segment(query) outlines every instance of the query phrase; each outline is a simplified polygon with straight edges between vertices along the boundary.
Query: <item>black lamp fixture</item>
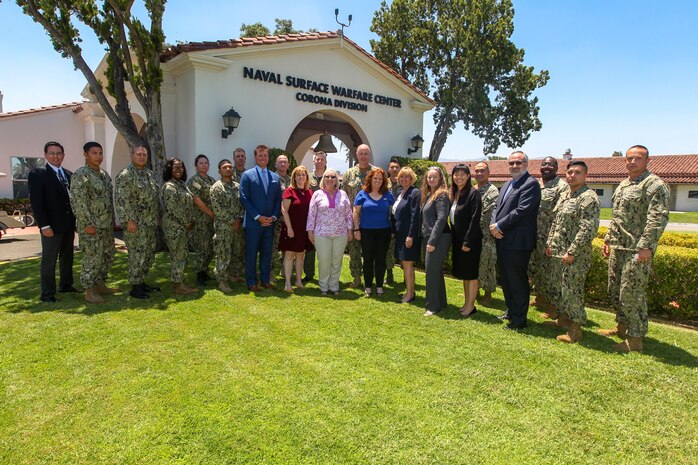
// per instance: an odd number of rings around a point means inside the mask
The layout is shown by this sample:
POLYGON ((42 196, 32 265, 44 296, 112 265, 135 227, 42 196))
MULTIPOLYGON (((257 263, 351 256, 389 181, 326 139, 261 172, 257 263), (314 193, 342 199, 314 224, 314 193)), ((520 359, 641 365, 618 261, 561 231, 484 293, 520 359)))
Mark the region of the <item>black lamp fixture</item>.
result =
POLYGON ((227 138, 239 125, 241 117, 239 113, 235 111, 233 107, 232 107, 222 116, 224 124, 224 128, 221 133, 222 138, 227 138))
POLYGON ((342 26, 341 32, 341 36, 344 37, 344 28, 350 26, 352 20, 352 16, 350 13, 348 16, 348 23, 346 24, 342 22, 339 21, 338 17, 339 13, 339 9, 335 8, 335 18, 337 23, 342 26))
POLYGON ((422 148, 424 140, 423 139, 419 134, 418 134, 411 138, 411 143, 412 149, 407 149, 407 154, 409 155, 416 152, 422 148))

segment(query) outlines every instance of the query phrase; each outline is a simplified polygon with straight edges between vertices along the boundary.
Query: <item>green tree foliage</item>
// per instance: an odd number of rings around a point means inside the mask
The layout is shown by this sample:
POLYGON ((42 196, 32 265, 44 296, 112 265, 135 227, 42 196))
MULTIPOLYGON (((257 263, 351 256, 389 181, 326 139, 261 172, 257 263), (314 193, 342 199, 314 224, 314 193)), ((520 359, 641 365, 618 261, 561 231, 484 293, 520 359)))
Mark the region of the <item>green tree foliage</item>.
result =
POLYGON ((149 27, 130 13, 135 0, 15 0, 25 13, 45 29, 56 51, 66 58, 70 58, 76 68, 82 72, 88 83, 89 89, 105 114, 130 146, 143 145, 149 147, 154 171, 160 172, 164 164, 165 153, 160 96, 160 85, 162 81, 160 58, 165 37, 162 28, 162 21, 166 0, 148 0, 143 3, 150 21, 149 27), (105 73, 106 83, 100 81, 83 58, 81 44, 81 31, 91 30, 105 47, 107 68, 105 73), (130 90, 145 111, 146 118, 145 131, 147 141, 141 137, 131 113, 128 96, 130 90))
MULTIPOLYGON (((248 25, 243 23, 240 29, 240 33, 241 37, 259 37, 273 35, 295 34, 305 32, 301 30, 294 29, 293 24, 291 19, 283 19, 275 18, 275 28, 272 35, 272 33, 269 28, 264 25, 260 22, 248 25)), ((311 29, 306 32, 317 32, 317 29, 311 29)))
POLYGON ((271 34, 270 30, 260 22, 252 24, 248 24, 242 23, 240 30, 240 37, 260 37, 272 35, 271 34))
POLYGON ((623 152, 621 151, 615 151, 610 155, 613 157, 623 157, 623 152))
POLYGON ((370 41, 374 55, 420 88, 428 92, 437 103, 434 115, 435 133, 429 152, 429 160, 438 160, 446 141, 459 121, 467 129, 484 140, 484 154, 495 153, 501 142, 512 148, 522 145, 533 131, 541 130, 537 97, 532 97, 532 92, 548 83, 548 72, 544 70, 535 74, 533 67, 523 66, 524 50, 517 48, 510 38, 514 29, 514 11, 511 0, 394 0, 389 4, 384 0, 373 18, 371 29, 380 39, 370 41))

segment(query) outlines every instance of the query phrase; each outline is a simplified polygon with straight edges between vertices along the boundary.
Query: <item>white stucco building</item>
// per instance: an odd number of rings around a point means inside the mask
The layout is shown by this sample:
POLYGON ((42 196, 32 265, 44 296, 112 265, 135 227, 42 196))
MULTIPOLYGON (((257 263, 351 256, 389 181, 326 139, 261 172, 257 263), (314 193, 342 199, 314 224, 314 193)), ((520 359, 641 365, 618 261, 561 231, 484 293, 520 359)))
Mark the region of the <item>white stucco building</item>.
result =
MULTIPOLYGON (((207 153, 214 167, 221 158, 230 158, 235 147, 243 147, 248 153, 248 167, 253 165, 252 151, 258 143, 283 149, 299 162, 325 131, 339 139, 353 152, 360 143, 371 145, 375 164, 384 166, 392 155, 406 156, 413 136, 423 133, 423 114, 434 107, 434 101, 349 39, 336 33, 327 32, 182 44, 163 52, 162 110, 167 155, 181 157, 192 172, 195 155, 207 153), (239 126, 226 138, 222 137, 223 122, 222 115, 233 107, 241 117, 239 126)), ((13 197, 12 157, 42 157, 43 143, 49 140, 59 140, 66 148, 65 166, 71 170, 83 164, 81 145, 92 139, 103 145, 105 156, 103 167, 114 176, 129 163, 127 144, 86 90, 82 93, 87 102, 18 112, 0 114, 0 171, 8 170, 8 177, 0 179, 0 197, 13 197)), ((135 97, 131 102, 131 109, 138 126, 142 127, 146 117, 135 97)), ((99 76, 106 65, 103 61, 95 72, 99 76)), ((421 149, 410 156, 422 157, 421 149)))

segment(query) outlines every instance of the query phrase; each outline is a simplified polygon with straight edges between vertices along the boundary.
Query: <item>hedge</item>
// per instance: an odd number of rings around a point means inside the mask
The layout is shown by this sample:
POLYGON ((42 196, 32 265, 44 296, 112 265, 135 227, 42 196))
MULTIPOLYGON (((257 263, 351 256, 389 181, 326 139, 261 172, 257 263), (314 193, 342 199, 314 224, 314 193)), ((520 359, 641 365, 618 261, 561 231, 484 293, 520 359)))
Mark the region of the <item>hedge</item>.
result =
MULTIPOLYGON (((698 234, 669 232, 664 232, 659 241, 659 246, 670 246, 694 249, 698 249, 698 234)), ((603 226, 599 228, 596 237, 600 239, 604 238, 608 228, 603 226)))
MULTIPOLYGON (((674 319, 693 321, 698 321, 698 250, 684 247, 668 246, 663 246, 658 248, 653 260, 650 282, 647 288, 648 309, 651 315, 674 319)), ((608 261, 603 257, 602 252, 603 240, 596 238, 593 243, 592 265, 586 281, 586 295, 587 301, 599 302, 608 305, 609 301, 607 292, 608 276, 608 261)))

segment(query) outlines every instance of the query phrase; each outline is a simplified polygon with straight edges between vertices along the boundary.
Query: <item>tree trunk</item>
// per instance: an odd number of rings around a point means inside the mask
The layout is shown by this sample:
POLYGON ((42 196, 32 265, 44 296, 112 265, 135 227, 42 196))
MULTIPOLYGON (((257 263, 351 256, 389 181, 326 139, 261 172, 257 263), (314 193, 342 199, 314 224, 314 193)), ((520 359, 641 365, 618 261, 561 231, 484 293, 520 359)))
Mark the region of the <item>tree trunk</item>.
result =
POLYGON ((166 158, 166 152, 162 120, 161 103, 161 95, 159 91, 151 94, 148 98, 149 108, 145 108, 147 119, 145 129, 147 138, 149 145, 149 150, 153 172, 159 184, 162 182, 162 175, 166 158))
POLYGON ((437 123, 433 139, 430 147, 428 160, 432 161, 438 161, 440 154, 453 127, 452 107, 448 107, 443 110, 437 123))

